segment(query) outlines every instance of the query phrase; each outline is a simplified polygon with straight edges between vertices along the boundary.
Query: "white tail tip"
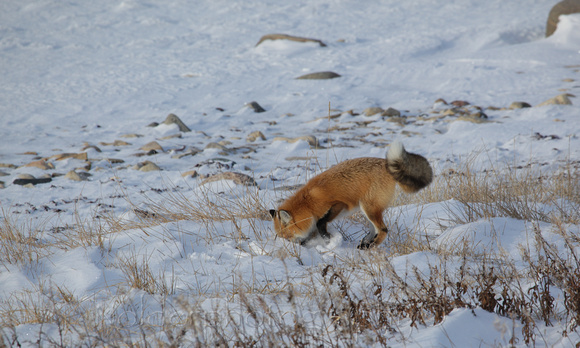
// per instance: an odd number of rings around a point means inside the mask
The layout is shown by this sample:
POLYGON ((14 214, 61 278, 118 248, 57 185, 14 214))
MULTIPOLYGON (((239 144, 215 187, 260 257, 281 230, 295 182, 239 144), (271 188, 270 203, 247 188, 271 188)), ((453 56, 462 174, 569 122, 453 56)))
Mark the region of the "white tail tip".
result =
POLYGON ((389 149, 387 155, 387 159, 393 161, 398 160, 402 158, 405 151, 403 144, 399 141, 397 140, 390 144, 389 149))

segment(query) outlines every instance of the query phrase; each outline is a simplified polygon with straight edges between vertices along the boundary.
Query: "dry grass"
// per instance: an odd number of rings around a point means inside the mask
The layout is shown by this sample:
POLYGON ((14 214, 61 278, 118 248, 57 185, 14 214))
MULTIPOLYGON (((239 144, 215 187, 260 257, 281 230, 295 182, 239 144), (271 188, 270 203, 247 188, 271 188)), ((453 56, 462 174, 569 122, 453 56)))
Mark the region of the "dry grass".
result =
MULTIPOLYGON (((556 173, 545 173, 531 166, 524 168, 491 165, 485 170, 474 170, 473 161, 466 161, 462 167, 439 175, 429 188, 414 196, 401 196, 395 205, 415 205, 413 221, 421 221, 427 204, 447 202, 444 217, 437 221, 443 228, 495 217, 510 217, 524 221, 550 223, 564 245, 558 249, 547 241, 537 227, 530 231, 535 239, 521 251, 524 268, 498 255, 475 253, 474 246, 465 243, 448 252, 431 246, 420 224, 409 226, 394 208, 385 216, 392 229, 400 232, 389 237, 388 254, 381 248, 364 252, 354 250, 337 255, 331 264, 303 267, 300 276, 288 270, 283 280, 253 273, 246 279, 232 271, 234 278, 228 286, 191 284, 188 291, 179 293, 174 269, 170 267, 157 271, 148 254, 136 251, 117 257, 113 256, 112 240, 124 233, 135 233, 167 243, 168 251, 183 240, 210 246, 222 242, 233 242, 240 253, 252 257, 266 257, 288 263, 306 264, 304 247, 274 240, 267 218, 266 193, 252 186, 238 191, 237 197, 197 187, 186 194, 169 186, 162 196, 145 199, 146 205, 133 205, 134 219, 107 216, 99 221, 77 216, 75 222, 65 233, 47 234, 44 223, 22 223, 5 212, 0 223, 0 260, 7 271, 13 267, 33 270, 40 262, 49 260, 54 253, 63 249, 98 247, 102 254, 104 267, 118 271, 122 280, 101 290, 94 296, 111 298, 104 304, 94 299, 80 297, 63 286, 43 281, 0 302, 0 346, 18 346, 37 341, 49 346, 69 346, 81 343, 87 346, 232 346, 243 347, 266 346, 389 346, 390 341, 407 342, 402 325, 416 328, 438 324, 454 309, 482 309, 510 319, 519 324, 506 339, 505 345, 514 345, 519 336, 526 344, 545 343, 538 325, 561 325, 564 342, 580 326, 580 282, 579 259, 580 237, 570 231, 569 224, 580 224, 580 174, 572 164, 565 164, 556 173), (431 254, 433 261, 423 268, 410 266, 404 274, 391 263, 392 257, 419 251, 431 254), (136 290, 162 307, 157 321, 146 321, 146 305, 139 305, 132 299, 136 290), (22 336, 18 328, 26 323, 39 325, 38 335, 31 339, 22 336), (194 221, 201 227, 194 231, 167 227, 181 220, 194 221), (554 298, 555 288, 563 298, 554 298)), ((348 239, 368 228, 363 218, 356 215, 332 225, 348 239)), ((191 253, 183 246, 180 257, 185 258, 191 253)), ((37 269, 32 274, 38 275, 43 272, 37 269)))

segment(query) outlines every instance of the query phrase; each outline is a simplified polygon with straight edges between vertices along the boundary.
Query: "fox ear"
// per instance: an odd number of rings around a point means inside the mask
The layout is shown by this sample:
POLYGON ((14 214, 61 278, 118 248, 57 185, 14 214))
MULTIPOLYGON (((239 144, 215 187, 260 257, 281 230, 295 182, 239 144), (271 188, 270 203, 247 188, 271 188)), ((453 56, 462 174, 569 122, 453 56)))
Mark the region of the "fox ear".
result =
POLYGON ((274 218, 276 215, 276 210, 272 209, 270 210, 269 211, 269 212, 272 218, 274 218))
POLYGON ((289 224, 292 219, 292 217, 290 213, 284 210, 280 210, 279 213, 282 224, 287 225, 289 224))

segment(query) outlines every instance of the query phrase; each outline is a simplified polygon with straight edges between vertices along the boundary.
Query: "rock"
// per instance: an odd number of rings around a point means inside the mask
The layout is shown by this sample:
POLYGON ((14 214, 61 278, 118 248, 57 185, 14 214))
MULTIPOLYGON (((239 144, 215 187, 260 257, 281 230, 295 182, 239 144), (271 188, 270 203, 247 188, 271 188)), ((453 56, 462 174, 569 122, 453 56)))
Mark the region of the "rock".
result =
POLYGON ((482 116, 478 116, 476 112, 475 114, 468 115, 464 115, 456 118, 454 121, 466 121, 474 123, 484 123, 491 122, 487 120, 487 116, 483 117, 482 116))
POLYGON ((120 140, 115 140, 115 141, 111 143, 103 142, 98 143, 102 146, 127 146, 131 145, 130 143, 120 140))
POLYGON ((322 47, 326 47, 326 44, 325 44, 320 40, 289 35, 283 34, 269 34, 262 36, 256 45, 256 46, 260 45, 263 42, 267 40, 287 40, 299 42, 312 42, 317 43, 322 47))
POLYGON ((157 122, 151 122, 151 123, 146 126, 149 127, 155 127, 159 126, 159 123, 157 122))
POLYGON ((102 152, 100 148, 94 145, 91 145, 87 143, 86 142, 81 150, 81 151, 85 151, 89 149, 93 149, 97 152, 102 152))
POLYGON ((5 187, 5 183, 2 181, 0 181, 0 189, 4 189, 5 187))
POLYGON ((363 110, 363 114, 366 116, 371 116, 382 113, 385 111, 380 107, 369 107, 363 110))
POLYGON ((7 176, 11 175, 7 173, 5 173, 7 172, 0 171, 0 177, 7 176))
POLYGON ((514 110, 512 109, 517 109, 528 108, 532 106, 528 103, 524 102, 512 102, 508 108, 509 109, 514 110))
POLYGON ((541 106, 554 105, 572 105, 572 103, 569 97, 575 97, 574 95, 570 94, 562 94, 547 100, 537 105, 537 107, 541 106))
POLYGON ((124 160, 121 159, 109 158, 104 159, 111 164, 119 164, 124 163, 124 160))
POLYGON ((163 123, 167 125, 176 124, 178 125, 180 131, 185 132, 191 132, 191 129, 186 126, 181 120, 179 117, 172 113, 168 115, 163 123))
POLYGON ((53 180, 50 178, 35 178, 31 179, 14 179, 13 184, 24 186, 41 184, 50 182, 53 180))
POLYGON ((76 171, 72 170, 73 171, 69 171, 65 176, 67 178, 74 181, 85 181, 91 176, 90 174, 85 172, 81 172, 77 173, 76 171))
POLYGON ((132 134, 126 134, 120 136, 123 138, 139 138, 143 137, 143 135, 134 133, 130 133, 132 134))
POLYGON ((580 13, 580 0, 563 0, 553 6, 549 13, 546 26, 546 37, 551 36, 555 31, 557 27, 559 20, 559 16, 562 15, 577 13, 580 13))
POLYGON ((48 162, 46 162, 43 158, 42 160, 34 161, 23 166, 26 167, 33 167, 38 168, 44 170, 54 169, 55 167, 52 163, 48 162))
POLYGON ((290 143, 294 143, 301 140, 307 141, 309 145, 313 147, 319 147, 319 144, 315 136, 310 135, 308 136, 302 136, 294 138, 282 137, 276 137, 272 140, 275 141, 285 141, 290 143))
POLYGON ((228 151, 228 148, 225 146, 215 142, 211 142, 206 145, 205 149, 217 149, 225 151, 228 151))
POLYGON ((466 101, 458 100, 454 100, 456 101, 452 101, 450 104, 457 107, 463 107, 469 105, 470 105, 470 103, 466 101))
POLYGON ((59 161, 72 158, 72 159, 76 159, 85 161, 89 159, 88 158, 86 151, 82 153, 64 153, 56 155, 54 155, 48 158, 58 161, 59 161))
POLYGON ((254 142, 259 138, 262 140, 266 140, 266 138, 262 132, 260 131, 254 131, 247 136, 247 142, 254 142))
POLYGON ((155 163, 148 161, 146 161, 142 163, 141 162, 138 170, 144 172, 156 171, 160 171, 161 170, 155 163))
POLYGON ((212 182, 223 180, 232 180, 236 184, 242 184, 248 186, 256 186, 255 180, 251 177, 245 174, 234 172, 226 172, 222 173, 219 173, 211 176, 202 181, 200 185, 203 185, 207 183, 212 182))
POLYGON ((340 77, 342 76, 338 74, 331 71, 325 71, 321 72, 317 72, 304 75, 300 76, 295 79, 312 79, 316 80, 327 79, 331 79, 340 77))
POLYGON ((17 167, 16 165, 5 163, 0 163, 0 168, 5 168, 16 169, 17 167))
POLYGON ((159 138, 161 140, 167 140, 171 139, 182 138, 182 134, 180 133, 176 133, 178 134, 174 134, 166 136, 159 138))
POLYGON ((460 111, 456 108, 449 108, 442 112, 442 115, 445 116, 453 116, 455 115, 460 111))
POLYGON ((162 147, 158 142, 154 141, 152 141, 142 146, 140 149, 141 150, 148 152, 152 151, 163 152, 164 152, 163 148, 162 147))
POLYGON ((408 122, 407 118, 406 117, 402 117, 392 116, 387 119, 389 122, 393 122, 397 123, 402 126, 405 126, 408 122))
POLYGON ((181 158, 188 156, 193 156, 201 152, 201 150, 196 148, 189 148, 184 152, 180 154, 173 155, 172 158, 180 159, 181 158))
POLYGON ((23 174, 18 174, 17 178, 18 177, 20 179, 27 179, 25 180, 35 179, 35 177, 33 175, 25 173, 21 173, 23 174))
POLYGON ((488 117, 485 113, 480 110, 477 111, 468 115, 468 117, 476 118, 480 118, 487 119, 488 117))
POLYGON ((399 117, 401 116, 401 112, 398 110, 390 107, 382 113, 382 116, 393 117, 399 117))
POLYGON ((196 178, 198 175, 197 171, 193 170, 189 171, 188 171, 181 174, 183 178, 184 177, 196 178))
POLYGON ((435 104, 441 104, 448 105, 448 103, 442 98, 437 99, 434 103, 435 104))
POLYGON ((259 113, 267 111, 261 107, 256 101, 253 101, 245 105, 250 108, 255 111, 253 112, 259 113))

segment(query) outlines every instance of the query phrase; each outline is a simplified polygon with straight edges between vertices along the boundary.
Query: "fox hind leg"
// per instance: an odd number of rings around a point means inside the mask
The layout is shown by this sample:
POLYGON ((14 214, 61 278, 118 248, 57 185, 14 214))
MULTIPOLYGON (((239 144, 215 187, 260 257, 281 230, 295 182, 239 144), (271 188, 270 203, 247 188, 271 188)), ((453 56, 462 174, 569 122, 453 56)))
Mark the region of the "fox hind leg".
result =
POLYGON ((387 235, 388 230, 383 220, 383 207, 378 207, 368 206, 361 204, 361 209, 368 219, 374 226, 374 231, 370 231, 361 241, 357 248, 362 249, 367 249, 371 247, 375 246, 383 242, 387 235))

